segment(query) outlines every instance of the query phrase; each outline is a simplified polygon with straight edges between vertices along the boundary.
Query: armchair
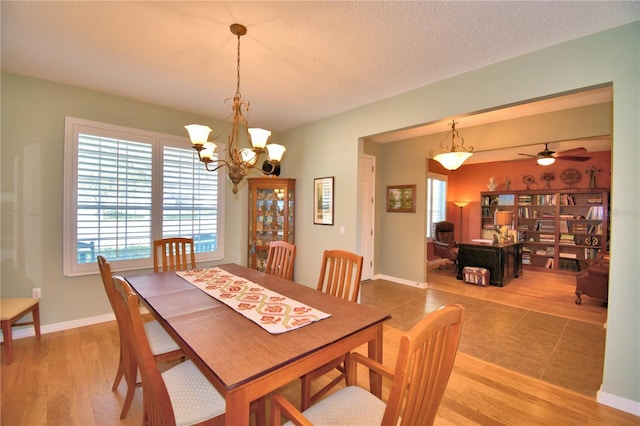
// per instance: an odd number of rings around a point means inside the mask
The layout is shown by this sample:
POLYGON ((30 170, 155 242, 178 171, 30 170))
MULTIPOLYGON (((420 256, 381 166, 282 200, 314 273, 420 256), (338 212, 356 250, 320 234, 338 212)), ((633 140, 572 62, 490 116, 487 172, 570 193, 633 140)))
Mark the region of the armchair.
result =
POLYGON ((453 222, 446 221, 442 221, 435 224, 434 235, 433 233, 434 255, 451 260, 455 263, 457 263, 458 250, 454 235, 454 230, 455 226, 453 222))
POLYGON ((576 291, 575 289, 576 298, 575 302, 578 306, 582 303, 581 298, 582 293, 594 298, 600 299, 606 302, 608 301, 609 262, 610 259, 608 255, 603 255, 599 254, 597 258, 589 265, 586 271, 579 272, 576 276, 576 291))

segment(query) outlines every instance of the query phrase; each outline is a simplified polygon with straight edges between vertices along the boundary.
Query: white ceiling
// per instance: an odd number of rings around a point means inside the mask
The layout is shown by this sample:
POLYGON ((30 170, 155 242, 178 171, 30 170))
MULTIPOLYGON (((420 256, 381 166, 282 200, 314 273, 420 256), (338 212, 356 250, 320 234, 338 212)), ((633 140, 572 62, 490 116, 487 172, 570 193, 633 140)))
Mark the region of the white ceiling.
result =
POLYGON ((221 119, 227 116, 223 101, 234 94, 236 73, 236 41, 228 26, 237 21, 249 28, 241 42, 241 93, 251 101, 250 124, 276 131, 283 131, 493 63, 640 19, 640 2, 604 1, 499 1, 466 2, 458 1, 253 2, 127 1, 34 2, 1 1, 1 64, 3 70, 118 95, 221 119))

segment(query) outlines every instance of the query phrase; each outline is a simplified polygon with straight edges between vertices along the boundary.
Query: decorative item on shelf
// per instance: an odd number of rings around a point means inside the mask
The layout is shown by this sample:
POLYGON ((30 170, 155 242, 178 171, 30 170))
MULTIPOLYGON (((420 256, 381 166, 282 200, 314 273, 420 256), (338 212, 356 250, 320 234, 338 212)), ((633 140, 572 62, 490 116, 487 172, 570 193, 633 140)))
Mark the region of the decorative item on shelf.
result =
MULTIPOLYGON (((231 33, 237 36, 237 78, 236 91, 233 97, 225 99, 225 105, 232 107, 232 112, 228 118, 232 117, 232 128, 228 137, 227 148, 229 159, 214 158, 214 151, 218 145, 207 140, 212 129, 207 126, 194 124, 185 126, 189 134, 193 147, 198 153, 200 161, 204 163, 206 170, 214 172, 224 166, 228 168, 227 175, 233 186, 232 192, 235 194, 239 191, 237 186, 247 174, 250 169, 256 168, 266 175, 280 176, 280 162, 286 149, 283 145, 266 143, 272 132, 257 128, 249 128, 248 123, 243 113, 249 110, 249 101, 242 99, 240 91, 240 37, 247 33, 247 28, 239 24, 231 24, 230 29, 231 33), (256 167, 259 157, 266 151, 269 158, 263 162, 261 168, 256 167), (251 148, 240 148, 240 136, 251 143, 251 148)), ((212 139, 216 140, 223 134, 221 133, 212 139)))
POLYGON ((496 190, 498 186, 495 182, 495 177, 490 177, 489 180, 489 184, 487 184, 487 186, 490 191, 494 191, 496 190))
POLYGON ((502 244, 510 242, 513 242, 513 238, 511 234, 509 234, 509 230, 513 223, 513 211, 504 211, 496 210, 494 218, 495 225, 498 229, 494 232, 494 236, 493 240, 494 244, 502 244))
POLYGON ((541 174, 540 179, 546 182, 546 189, 550 189, 550 182, 555 179, 553 172, 547 172, 541 174))
POLYGON ((560 180, 565 184, 569 185, 569 189, 576 183, 580 181, 581 177, 581 172, 574 168, 569 168, 562 171, 560 175, 560 180))
POLYGON ((430 155, 444 167, 449 170, 455 170, 461 166, 463 162, 473 155, 473 147, 465 148, 464 145, 464 139, 461 137, 456 129, 457 121, 452 121, 450 125, 451 129, 440 143, 440 150, 435 153, 431 150, 430 155), (449 138, 451 142, 450 147, 448 142, 449 138))
POLYGON ((522 176, 522 182, 525 183, 526 187, 526 190, 530 190, 530 185, 535 183, 535 179, 534 179, 533 175, 528 174, 522 176))
POLYGON ((599 167, 595 165, 590 165, 585 171, 585 172, 589 177, 589 187, 591 188, 595 188, 597 187, 596 182, 596 174, 601 172, 602 171, 599 167))
POLYGON ((463 212, 463 208, 469 204, 469 201, 454 201, 454 204, 458 207, 460 208, 460 241, 462 241, 462 230, 463 218, 462 214, 463 212))
POLYGON ((512 181, 508 178, 510 177, 506 177, 505 186, 506 190, 510 190, 511 182, 512 181))

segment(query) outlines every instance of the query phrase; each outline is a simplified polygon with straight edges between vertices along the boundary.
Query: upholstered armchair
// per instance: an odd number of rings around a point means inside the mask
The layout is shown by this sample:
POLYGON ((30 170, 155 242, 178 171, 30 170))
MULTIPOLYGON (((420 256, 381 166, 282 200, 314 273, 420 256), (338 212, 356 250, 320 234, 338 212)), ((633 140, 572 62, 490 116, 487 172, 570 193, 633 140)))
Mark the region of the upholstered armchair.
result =
POLYGON ((582 293, 594 298, 600 299, 606 302, 608 301, 609 264, 609 255, 599 255, 588 267, 586 271, 579 272, 576 276, 576 291, 575 289, 576 298, 575 303, 579 305, 581 304, 582 293))
POLYGON ((455 226, 453 222, 446 221, 442 221, 435 224, 435 227, 433 235, 434 253, 437 256, 451 260, 455 263, 457 263, 457 258, 458 252, 457 243, 454 238, 454 230, 455 226))

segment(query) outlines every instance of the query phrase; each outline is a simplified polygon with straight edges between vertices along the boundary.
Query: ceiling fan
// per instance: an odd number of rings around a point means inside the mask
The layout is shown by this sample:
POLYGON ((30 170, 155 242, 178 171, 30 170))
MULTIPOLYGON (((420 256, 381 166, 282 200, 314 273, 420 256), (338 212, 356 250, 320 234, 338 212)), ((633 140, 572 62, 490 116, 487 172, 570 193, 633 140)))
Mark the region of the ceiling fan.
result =
POLYGON ((554 163, 556 159, 560 160, 577 161, 585 161, 590 160, 591 156, 579 155, 584 154, 588 151, 584 147, 576 148, 556 153, 548 148, 548 143, 545 143, 545 149, 539 152, 535 155, 519 153, 519 155, 529 156, 527 157, 536 158, 539 165, 549 165, 554 163))

